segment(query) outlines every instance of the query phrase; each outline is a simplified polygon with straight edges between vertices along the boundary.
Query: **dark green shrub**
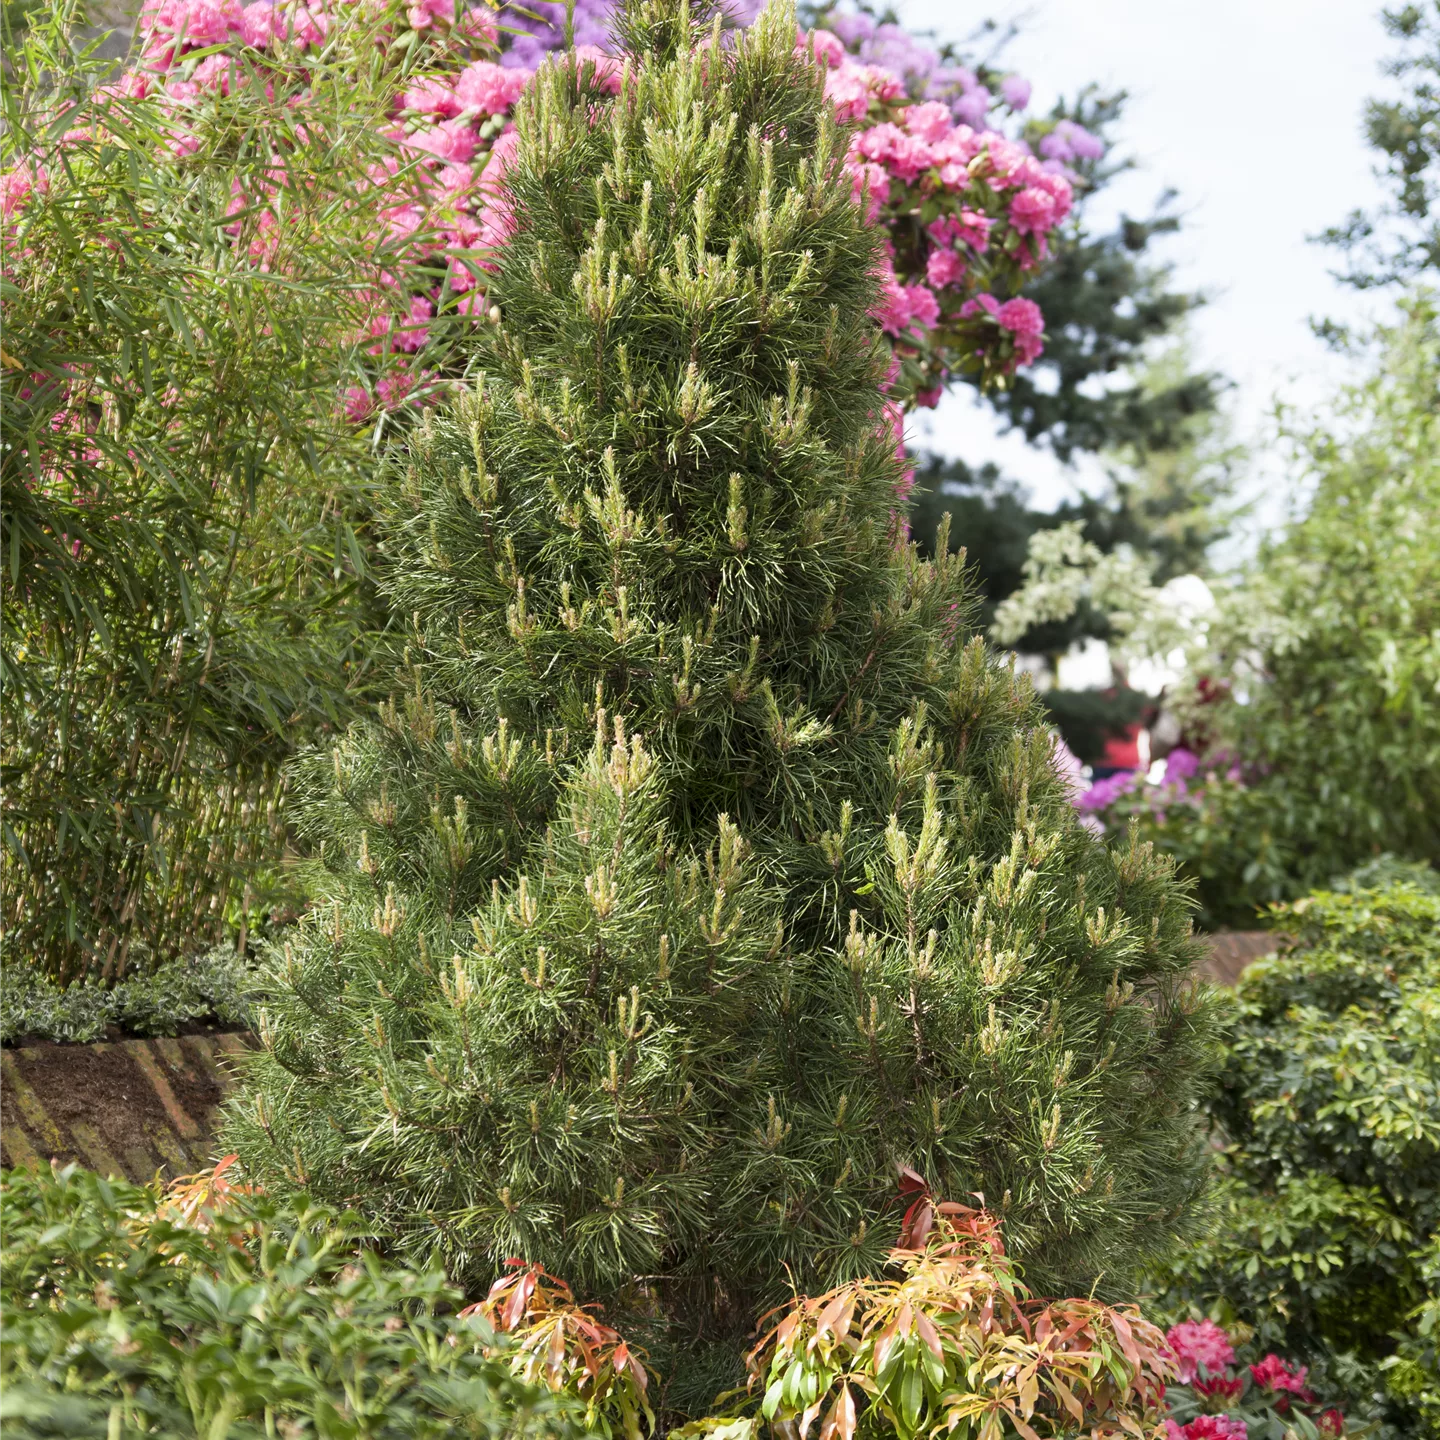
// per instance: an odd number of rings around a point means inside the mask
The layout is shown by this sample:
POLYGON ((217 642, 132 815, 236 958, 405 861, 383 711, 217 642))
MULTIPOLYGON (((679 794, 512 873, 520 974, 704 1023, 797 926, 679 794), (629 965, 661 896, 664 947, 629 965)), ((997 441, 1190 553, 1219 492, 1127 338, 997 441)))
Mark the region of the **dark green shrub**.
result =
MULTIPOLYGON (((391 493, 392 596, 410 647, 402 694, 299 774, 303 826, 323 860, 314 911, 271 956, 257 1061, 229 1116, 229 1143, 264 1186, 362 1208, 380 1231, 479 1286, 509 1254, 542 1261, 586 1296, 641 1311, 676 1343, 731 1340, 794 1281, 818 1289, 876 1269, 892 1240, 897 1162, 920 1170, 943 1194, 992 1196, 1032 1283, 1045 1291, 1121 1290, 1137 1262, 1181 1228, 1202 1174, 1192 1099, 1210 1037, 1207 1005, 1190 987, 1189 905, 1169 866, 1142 847, 1102 848, 1077 822, 1033 691, 970 632, 963 567, 942 546, 933 566, 898 542, 896 447, 880 394, 888 357, 870 311, 876 243, 841 168, 846 145, 782 5, 730 47, 701 46, 672 0, 639 0, 626 12, 631 71, 616 99, 569 61, 545 69, 521 106, 512 182, 517 227, 490 290, 504 318, 486 383, 419 433, 391 493)), ((714 1392, 692 1376, 680 1407, 714 1392)))
POLYGON ((224 1436, 227 1440, 310 1435, 336 1440, 474 1437, 478 1440, 563 1440, 583 1434, 580 1405, 514 1378, 506 1360, 481 1353, 495 1338, 483 1321, 453 1317, 460 1298, 440 1272, 386 1262, 357 1248, 354 1221, 304 1202, 289 1208, 258 1198, 238 1198, 197 1218, 156 1211, 158 1193, 70 1168, 53 1174, 9 1171, 0 1186, 4 1239, 0 1267, 3 1337, 0 1343, 0 1417, 7 1437, 224 1436))
POLYGON ((1299 934, 1293 947, 1246 970, 1234 1001, 1230 1044, 1211 1109, 1225 1142, 1215 1228, 1201 1244, 1189 1248, 1170 1274, 1165 1302, 1254 1326, 1258 1343, 1317 1366, 1357 1419, 1369 1411, 1408 1437, 1440 1416, 1440 1391, 1434 1387, 1435 1240, 1440 1218, 1440 897, 1403 883, 1382 891, 1316 894, 1272 912, 1277 923, 1299 934))

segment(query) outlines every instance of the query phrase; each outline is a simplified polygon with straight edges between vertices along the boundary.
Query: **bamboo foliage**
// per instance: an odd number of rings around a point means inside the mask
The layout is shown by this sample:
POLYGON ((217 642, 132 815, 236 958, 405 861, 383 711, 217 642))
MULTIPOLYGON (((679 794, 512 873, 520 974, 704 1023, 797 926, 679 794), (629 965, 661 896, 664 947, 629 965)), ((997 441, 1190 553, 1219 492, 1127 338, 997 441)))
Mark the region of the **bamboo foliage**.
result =
POLYGON ((365 517, 372 436, 343 425, 335 401, 362 332, 367 278, 396 258, 374 247, 367 176, 391 79, 350 65, 345 86, 334 85, 326 52, 304 55, 309 101, 302 111, 258 84, 234 85, 194 108, 181 135, 171 110, 100 86, 100 62, 70 50, 70 15, 63 7, 11 54, 16 80, 7 93, 7 193, 16 199, 5 222, 3 415, 4 735, 3 917, 6 951, 66 982, 88 972, 111 978, 208 941, 264 912, 284 842, 282 765, 297 740, 350 718, 369 669, 357 644, 372 622, 365 517))

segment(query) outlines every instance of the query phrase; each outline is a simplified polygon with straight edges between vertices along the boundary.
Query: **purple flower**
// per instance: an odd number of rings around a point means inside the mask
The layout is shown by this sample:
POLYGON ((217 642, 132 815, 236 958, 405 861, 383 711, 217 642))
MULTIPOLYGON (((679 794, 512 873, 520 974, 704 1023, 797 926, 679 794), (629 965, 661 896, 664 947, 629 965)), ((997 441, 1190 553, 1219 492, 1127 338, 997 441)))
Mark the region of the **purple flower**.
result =
POLYGON ((1021 111, 1027 108, 1033 90, 1029 81, 1019 75, 1008 75, 1000 83, 1001 96, 1012 111, 1021 111))
POLYGON ((1075 159, 1094 160, 1103 156, 1105 150, 1104 141, 1071 120, 1060 120, 1050 134, 1043 137, 1039 143, 1040 154, 1050 159, 1060 161, 1075 159))
POLYGON ((1181 747, 1171 751, 1167 758, 1164 779, 1166 784, 1178 784, 1183 788, 1186 781, 1197 774, 1200 768, 1200 762, 1197 756, 1187 749, 1181 747))
POLYGON ((928 80, 939 64, 939 56, 935 51, 921 44, 897 24, 885 24, 878 27, 870 38, 860 45, 860 58, 866 62, 883 66, 908 79, 928 80))
POLYGON ((1142 771, 1118 773, 1096 781, 1086 793, 1076 800, 1076 807, 1084 811, 1093 812, 1106 809, 1123 794, 1137 787, 1143 781, 1142 771))
POLYGON ((954 102, 953 112, 957 120, 977 129, 984 127, 986 119, 992 100, 991 92, 983 86, 977 86, 967 92, 954 102))
POLYGON ((842 41, 846 46, 852 48, 869 39, 875 32, 875 22, 870 16, 863 13, 854 14, 833 14, 827 20, 828 26, 842 41))

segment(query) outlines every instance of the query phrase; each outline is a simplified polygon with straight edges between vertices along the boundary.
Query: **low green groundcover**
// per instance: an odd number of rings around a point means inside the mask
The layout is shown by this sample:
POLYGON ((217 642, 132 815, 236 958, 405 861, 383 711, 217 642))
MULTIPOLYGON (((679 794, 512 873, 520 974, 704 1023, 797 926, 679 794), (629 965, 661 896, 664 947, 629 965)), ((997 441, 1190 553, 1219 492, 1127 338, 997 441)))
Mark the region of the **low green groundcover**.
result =
POLYGON ((73 983, 61 989, 37 967, 17 963, 7 964, 0 974, 0 1043, 8 1045, 31 1038, 66 1043, 87 1043, 102 1039, 109 1025, 138 1036, 174 1036, 192 1022, 211 1021, 227 1028, 249 1028, 253 1017, 247 992, 254 972, 232 947, 224 944, 197 956, 174 959, 109 988, 97 980, 73 983))
POLYGON ((73 1168, 52 1173, 8 1172, 0 1189, 4 1249, 0 1257, 0 1426, 7 1437, 209 1436, 395 1440, 445 1436, 498 1440, 569 1440, 585 1432, 572 1402, 515 1379, 502 1359, 487 1358, 479 1347, 495 1338, 483 1321, 453 1315, 463 1301, 438 1269, 393 1264, 361 1250, 348 1219, 302 1202, 287 1209, 261 1197, 241 1197, 197 1222, 157 1216, 158 1190, 105 1180, 73 1168))

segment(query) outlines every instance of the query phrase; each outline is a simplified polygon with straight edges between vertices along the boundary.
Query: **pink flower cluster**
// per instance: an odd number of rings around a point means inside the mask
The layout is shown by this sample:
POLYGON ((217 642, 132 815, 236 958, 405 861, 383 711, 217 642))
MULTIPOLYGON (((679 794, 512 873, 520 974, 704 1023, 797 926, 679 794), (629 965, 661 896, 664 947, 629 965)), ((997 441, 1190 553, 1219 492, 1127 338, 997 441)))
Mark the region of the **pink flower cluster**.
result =
MULTIPOLYGON (((830 28, 799 37, 826 69, 826 90, 841 117, 861 123, 847 158, 857 197, 864 194, 871 217, 891 232, 881 270, 882 298, 876 317, 904 362, 897 393, 907 405, 936 403, 950 374, 961 369, 1001 374, 1039 359, 1044 343, 1043 317, 1032 302, 1006 298, 1049 256, 1052 235, 1073 210, 1075 177, 1064 162, 1102 153, 1102 142, 1070 121, 1048 130, 1038 155, 1023 139, 1008 137, 988 124, 996 99, 972 70, 943 64, 939 56, 893 25, 877 25, 865 15, 831 14, 824 23, 830 28), (926 217, 922 228, 912 222, 916 213, 926 217)), ((1029 103, 1029 85, 1018 76, 999 81, 1000 94, 1012 115, 1029 103)))
POLYGON ((1271 1354, 1266 1356, 1258 1363, 1249 1367, 1250 1373, 1256 1385, 1282 1398, 1276 1409, 1283 1409, 1288 1402, 1284 1397, 1293 1395, 1307 1402, 1313 1401, 1313 1395, 1306 1386, 1307 1366, 1292 1367, 1278 1356, 1271 1354))
MULTIPOLYGON (((208 97, 259 81, 269 97, 303 106, 307 95, 303 57, 337 36, 337 26, 357 16, 390 26, 391 44, 417 62, 386 130, 398 157, 371 169, 371 182, 395 195, 377 210, 380 237, 400 243, 407 258, 444 272, 443 284, 403 266, 377 276, 371 294, 374 313, 365 335, 375 370, 344 394, 343 409, 357 424, 381 409, 423 398, 427 373, 410 368, 448 328, 489 314, 484 279, 513 228, 503 180, 515 148, 509 115, 560 31, 554 16, 525 20, 513 36, 482 0, 146 0, 141 13, 142 58, 112 91, 138 100, 149 96, 170 109, 170 147, 178 159, 200 148, 190 116, 208 97)), ((1041 154, 985 125, 996 99, 973 71, 947 65, 898 27, 835 15, 830 29, 798 34, 796 43, 825 68, 825 88, 841 119, 859 124, 847 160, 857 195, 866 194, 871 219, 888 229, 876 318, 901 362, 891 392, 901 406, 936 403, 950 373, 968 368, 997 374, 1033 362, 1043 350, 1043 316, 1029 299, 1002 298, 1048 257, 1049 238, 1071 210, 1074 193, 1064 160, 1091 152, 1098 143, 1077 127, 1047 135, 1041 154), (919 231, 910 218, 921 206, 934 217, 919 231)), ((0 212, 9 217, 44 180, 44 171, 19 169, 0 179, 0 212)), ((602 88, 616 92, 621 82, 618 62, 592 43, 576 46, 602 88)), ((279 237, 273 218, 262 214, 249 244, 253 262, 269 266, 279 237)), ((997 87, 1012 114, 1028 104, 1029 86, 1012 75, 997 87)), ((586 41, 602 34, 607 0, 582 7, 586 41)), ((268 199, 237 188, 232 214, 253 210, 268 199)))
POLYGON ((1209 1320, 1181 1322, 1168 1331, 1167 1339, 1177 1369, 1177 1382, 1167 1394, 1167 1440, 1248 1440, 1247 1415, 1266 1434, 1276 1433, 1277 1417, 1289 1415, 1294 1406, 1325 1436, 1340 1437, 1345 1433, 1344 1415, 1332 1407, 1317 1415, 1314 1411, 1315 1397, 1306 1385, 1307 1367, 1293 1366, 1273 1353, 1235 1373, 1231 1369, 1236 1359, 1234 1345, 1224 1330, 1209 1320))
POLYGON ((1176 1357, 1179 1383, 1188 1384, 1195 1380, 1202 1365, 1207 1374, 1218 1375, 1235 1362, 1235 1352, 1230 1339, 1222 1329, 1210 1320, 1186 1321, 1176 1325, 1167 1334, 1167 1340, 1176 1357))
POLYGON ((1165 1420, 1167 1440, 1248 1440, 1248 1427, 1243 1420, 1229 1416, 1205 1414, 1196 1417, 1183 1426, 1170 1419, 1165 1420))

